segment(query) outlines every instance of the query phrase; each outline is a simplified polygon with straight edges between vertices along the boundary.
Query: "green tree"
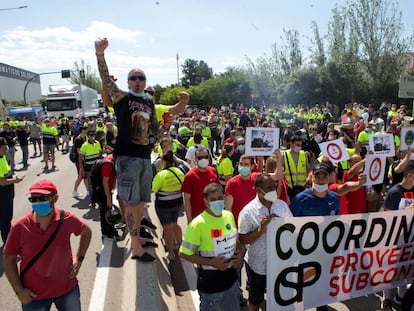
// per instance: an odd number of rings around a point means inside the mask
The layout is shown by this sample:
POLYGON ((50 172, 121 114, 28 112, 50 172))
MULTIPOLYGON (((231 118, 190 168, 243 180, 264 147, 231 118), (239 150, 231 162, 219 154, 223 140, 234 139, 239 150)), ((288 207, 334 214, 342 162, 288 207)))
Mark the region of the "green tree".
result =
POLYGON ((207 63, 203 61, 199 61, 191 59, 187 59, 182 66, 182 70, 183 76, 181 80, 182 85, 187 87, 192 86, 198 85, 203 82, 213 77, 213 70, 209 67, 207 63))
POLYGON ((71 78, 69 79, 70 83, 74 84, 78 84, 80 83, 89 87, 96 90, 99 93, 101 93, 101 81, 95 69, 94 71, 89 64, 86 65, 84 60, 83 59, 79 62, 75 61, 73 69, 71 71, 71 78))

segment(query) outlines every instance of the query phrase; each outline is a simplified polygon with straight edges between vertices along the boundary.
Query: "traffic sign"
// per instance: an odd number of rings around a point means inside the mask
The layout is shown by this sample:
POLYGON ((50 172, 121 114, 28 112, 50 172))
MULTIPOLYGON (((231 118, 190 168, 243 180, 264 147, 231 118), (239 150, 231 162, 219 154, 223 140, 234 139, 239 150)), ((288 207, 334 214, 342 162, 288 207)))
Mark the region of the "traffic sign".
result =
POLYGON ((401 98, 414 98, 414 76, 403 76, 400 78, 399 87, 399 92, 398 97, 401 98))

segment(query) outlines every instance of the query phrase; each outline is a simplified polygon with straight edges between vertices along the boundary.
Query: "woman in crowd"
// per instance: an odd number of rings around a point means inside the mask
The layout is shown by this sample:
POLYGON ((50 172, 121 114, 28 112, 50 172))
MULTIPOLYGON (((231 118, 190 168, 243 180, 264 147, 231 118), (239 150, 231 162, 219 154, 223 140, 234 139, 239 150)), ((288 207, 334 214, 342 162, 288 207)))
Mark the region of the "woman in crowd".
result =
POLYGON ((174 166, 174 159, 173 152, 170 150, 162 156, 162 170, 155 175, 152 184, 152 191, 156 193, 155 208, 156 212, 164 231, 164 236, 168 253, 167 258, 172 261, 175 260, 175 250, 181 245, 182 237, 182 231, 180 227, 177 223, 178 216, 183 209, 183 198, 180 190, 184 177, 184 173, 179 168, 174 166))

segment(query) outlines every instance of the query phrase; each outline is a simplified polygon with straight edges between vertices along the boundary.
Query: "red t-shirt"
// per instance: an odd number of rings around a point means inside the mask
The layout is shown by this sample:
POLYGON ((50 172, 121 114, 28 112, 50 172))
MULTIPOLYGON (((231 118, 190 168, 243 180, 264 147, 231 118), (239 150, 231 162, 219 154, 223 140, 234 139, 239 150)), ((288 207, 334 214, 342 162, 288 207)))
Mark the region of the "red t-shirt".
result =
POLYGON ((211 183, 220 183, 216 170, 212 167, 208 166, 207 171, 203 172, 196 167, 192 168, 185 176, 184 180, 181 187, 181 192, 191 194, 191 200, 190 198, 192 218, 193 219, 205 210, 204 197, 203 191, 206 186, 211 183))
MULTIPOLYGON (((363 187, 362 187, 357 190, 349 192, 345 195, 346 199, 346 203, 348 214, 364 213, 368 212, 368 208, 367 205, 365 188, 363 187)), ((352 179, 348 179, 349 172, 347 169, 344 173, 343 178, 343 182, 350 181, 358 181, 358 174, 355 174, 352 179)))
POLYGON ((240 212, 243 208, 248 203, 254 199, 256 195, 256 190, 254 184, 256 177, 261 173, 251 173, 248 180, 243 179, 239 174, 230 179, 227 183, 225 189, 225 196, 230 195, 233 197, 233 201, 232 212, 234 216, 236 225, 237 227, 238 221, 238 217, 240 212))
MULTIPOLYGON (((114 188, 115 181, 116 177, 115 172, 113 167, 114 165, 114 163, 103 163, 101 169, 101 176, 104 177, 108 177, 109 179, 108 184, 109 182, 109 188, 111 192, 114 188)), ((114 161, 112 159, 112 155, 110 155, 105 158, 105 159, 110 161, 114 161)))
MULTIPOLYGON (((32 299, 41 299, 57 297, 65 294, 74 288, 79 281, 75 278, 68 278, 73 265, 73 261, 70 240, 72 233, 79 237, 85 225, 77 216, 65 210, 64 218, 55 238, 45 252, 34 264, 27 272, 23 280, 24 287, 32 290, 38 296, 32 299)), ((3 251, 5 255, 14 256, 21 255, 21 271, 40 250, 45 244, 54 231, 59 222, 60 214, 60 209, 55 208, 55 218, 51 220, 46 230, 41 230, 39 225, 35 220, 33 212, 27 214, 19 219, 13 224, 3 251)))
MULTIPOLYGON (((341 195, 343 196, 339 196, 340 204, 340 215, 349 214, 347 205, 347 201, 345 195, 341 195)), ((328 185, 328 189, 335 192, 336 193, 338 193, 339 184, 337 183, 333 183, 328 185)))

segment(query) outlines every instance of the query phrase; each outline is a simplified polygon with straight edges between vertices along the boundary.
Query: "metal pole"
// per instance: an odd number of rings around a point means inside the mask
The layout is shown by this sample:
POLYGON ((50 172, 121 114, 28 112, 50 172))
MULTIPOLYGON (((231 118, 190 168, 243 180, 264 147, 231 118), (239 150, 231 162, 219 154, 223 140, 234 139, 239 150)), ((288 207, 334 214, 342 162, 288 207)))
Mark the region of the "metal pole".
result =
POLYGON ((0 11, 12 10, 23 9, 29 7, 27 6, 21 6, 19 7, 5 8, 0 9, 0 11))
POLYGON ((177 64, 177 86, 181 85, 180 84, 179 73, 179 55, 177 52, 176 56, 177 64))
POLYGON ((59 73, 62 71, 57 71, 59 72, 48 72, 36 74, 29 79, 26 83, 24 89, 24 100, 25 106, 27 106, 26 97, 26 92, 28 85, 32 80, 41 75, 46 74, 52 74, 59 73))

